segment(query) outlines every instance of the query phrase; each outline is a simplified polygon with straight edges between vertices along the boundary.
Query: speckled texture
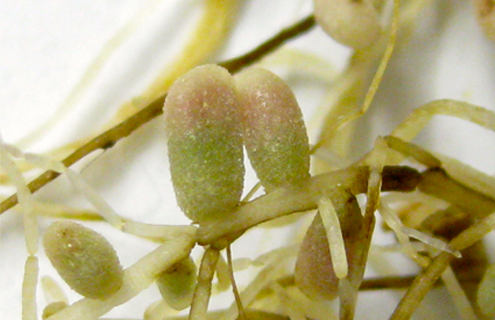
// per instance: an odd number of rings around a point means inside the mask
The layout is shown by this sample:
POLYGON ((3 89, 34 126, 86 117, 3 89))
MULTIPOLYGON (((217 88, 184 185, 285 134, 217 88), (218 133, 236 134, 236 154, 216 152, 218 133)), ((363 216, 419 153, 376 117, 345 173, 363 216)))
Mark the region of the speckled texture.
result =
POLYGON ((244 172, 241 122, 237 96, 234 83, 230 74, 223 68, 213 65, 206 65, 195 68, 177 80, 170 89, 164 107, 164 115, 167 129, 170 167, 174 188, 179 206, 190 219, 200 223, 207 220, 220 218, 232 210, 238 203, 242 193, 244 172))
POLYGON ((285 185, 299 182, 309 178, 309 143, 301 111, 292 90, 279 77, 267 70, 256 68, 252 68, 241 73, 235 77, 243 112, 243 138, 250 161, 267 193, 274 188, 285 185))
POLYGON ((96 232, 90 229, 69 221, 60 221, 54 223, 47 229, 43 239, 43 243, 46 254, 54 267, 69 286, 78 293, 86 297, 96 299, 104 299, 116 292, 123 284, 123 270, 115 251, 108 241, 102 236, 96 232))

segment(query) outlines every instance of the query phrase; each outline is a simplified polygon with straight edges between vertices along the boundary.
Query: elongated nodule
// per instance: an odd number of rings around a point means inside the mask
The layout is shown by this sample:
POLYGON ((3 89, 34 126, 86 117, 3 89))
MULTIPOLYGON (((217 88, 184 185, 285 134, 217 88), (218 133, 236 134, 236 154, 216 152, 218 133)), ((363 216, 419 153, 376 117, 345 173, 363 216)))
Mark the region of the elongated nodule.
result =
POLYGON ((314 9, 315 19, 325 32, 336 41, 344 45, 357 49, 368 47, 378 40, 382 31, 379 14, 370 0, 362 0, 358 1, 352 0, 314 0, 314 9))
POLYGON ((120 289, 123 284, 123 270, 116 253, 112 246, 103 236, 92 230, 75 223, 66 221, 60 221, 52 224, 46 231, 43 241, 44 248, 47 256, 56 270, 64 280, 73 290, 86 297, 94 299, 105 299, 120 289))
POLYGON ((205 65, 193 69, 177 80, 170 89, 164 105, 164 113, 168 138, 169 157, 172 180, 178 203, 181 208, 190 219, 198 222, 219 218, 233 209, 238 203, 242 194, 244 170, 243 160, 242 131, 240 123, 240 112, 233 78, 225 69, 215 65, 205 65))
POLYGON ((284 81, 274 74, 264 69, 252 68, 241 73, 235 77, 241 103, 243 115, 243 140, 251 163, 267 193, 278 186, 297 183, 309 178, 309 143, 301 111, 292 90, 284 81))

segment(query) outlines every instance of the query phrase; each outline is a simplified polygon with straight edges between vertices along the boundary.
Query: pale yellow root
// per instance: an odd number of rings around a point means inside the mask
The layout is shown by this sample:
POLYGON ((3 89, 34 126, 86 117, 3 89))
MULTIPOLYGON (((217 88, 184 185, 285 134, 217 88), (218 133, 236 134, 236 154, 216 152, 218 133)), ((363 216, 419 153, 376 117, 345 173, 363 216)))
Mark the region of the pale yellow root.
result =
POLYGON ((37 257, 30 255, 27 259, 25 264, 24 277, 22 291, 22 320, 37 320, 37 310, 36 293, 38 278, 39 269, 38 265, 38 261, 37 257))
POLYGON ((348 266, 345 246, 342 232, 338 216, 334 205, 329 197, 325 196, 321 196, 318 200, 318 208, 321 219, 325 229, 333 266, 335 274, 340 280, 348 275, 348 266))
MULTIPOLYGON (((25 153, 14 146, 6 144, 0 144, 0 150, 10 151, 17 157, 22 158, 34 165, 41 168, 54 171, 60 173, 65 173, 73 186, 85 197, 87 201, 91 203, 98 212, 109 224, 118 229, 123 229, 124 221, 104 199, 89 185, 85 181, 80 174, 70 168, 66 168, 63 163, 56 161, 45 156, 32 153, 25 153)), ((8 169, 8 173, 15 183, 18 191, 20 207, 29 209, 28 213, 40 205, 32 199, 32 196, 23 178, 21 173, 7 154, 7 156, 0 159, 3 166, 8 169)))
POLYGON ((415 110, 399 125, 393 131, 391 135, 406 141, 412 140, 426 125, 435 115, 444 115, 456 117, 479 125, 491 131, 495 131, 495 113, 487 109, 465 102, 446 99, 431 102, 420 107, 415 110))
POLYGON ((35 206, 35 202, 23 176, 22 173, 11 158, 5 144, 0 135, 0 166, 5 170, 7 175, 16 187, 19 202, 20 210, 23 216, 24 230, 26 244, 27 250, 30 255, 36 255, 38 248, 38 225, 36 215, 34 211, 35 206))
MULTIPOLYGON (((392 320, 404 320, 409 319, 412 315, 438 278, 444 271, 452 259, 452 254, 444 252, 439 254, 414 282, 408 290, 390 318, 392 320)), ((470 246, 479 241, 487 234, 495 228, 495 212, 483 219, 478 221, 470 227, 462 232, 448 244, 456 250, 460 251, 470 246)))
POLYGON ((68 303, 69 301, 66 295, 63 291, 61 287, 56 283, 54 279, 48 276, 45 276, 41 278, 41 285, 44 292, 46 302, 49 304, 53 302, 61 302, 68 303))
POLYGON ((216 277, 218 280, 218 282, 214 288, 217 292, 221 292, 225 291, 229 288, 231 283, 230 278, 229 271, 229 267, 225 258, 221 255, 220 254, 216 268, 216 277))

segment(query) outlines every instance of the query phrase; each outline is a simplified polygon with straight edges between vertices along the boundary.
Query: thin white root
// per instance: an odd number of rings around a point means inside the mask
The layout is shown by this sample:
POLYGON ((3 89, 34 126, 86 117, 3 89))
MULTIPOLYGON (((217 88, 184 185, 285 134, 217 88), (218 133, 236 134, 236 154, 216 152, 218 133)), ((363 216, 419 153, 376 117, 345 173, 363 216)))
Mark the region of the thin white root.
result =
POLYGON ((0 137, 0 166, 4 168, 9 178, 14 184, 17 190, 17 195, 20 208, 23 215, 24 231, 27 250, 30 255, 36 255, 38 248, 38 225, 36 215, 34 211, 35 206, 35 202, 23 176, 22 173, 11 158, 10 159, 9 153, 1 136, 0 137))
MULTIPOLYGON (((119 215, 111 207, 93 188, 84 181, 80 174, 69 168, 67 168, 59 161, 54 160, 42 155, 30 153, 24 153, 23 151, 12 145, 7 145, 6 147, 8 151, 16 157, 23 158, 27 161, 37 166, 47 170, 52 170, 59 173, 66 173, 69 180, 72 184, 95 208, 108 223, 119 230, 123 227, 123 222, 119 215)), ((21 190, 18 190, 18 194, 21 202, 21 190)), ((27 192, 22 189, 22 196, 27 192)), ((25 189, 29 192, 26 185, 25 189)))
POLYGON ((318 201, 318 208, 326 233, 330 251, 334 271, 337 278, 341 279, 347 276, 348 270, 348 266, 345 246, 341 228, 338 216, 332 201, 329 197, 322 196, 318 201))
POLYGON ((404 233, 402 224, 400 220, 397 216, 389 206, 382 202, 379 206, 379 211, 382 217, 388 226, 393 230, 396 235, 398 240, 402 246, 404 253, 423 267, 427 266, 429 263, 429 259, 425 257, 420 256, 411 243, 408 235, 404 233))
POLYGON ((37 257, 31 255, 27 259, 25 265, 24 277, 22 289, 22 320, 37 320, 37 312, 36 293, 38 277, 39 270, 37 257))
POLYGON ((197 227, 190 225, 189 226, 183 225, 159 225, 149 224, 133 221, 127 220, 124 224, 121 231, 131 234, 142 237, 151 238, 156 238, 161 241, 165 241, 170 240, 182 235, 187 234, 194 236, 197 229, 197 227))
POLYGON ((68 168, 66 172, 68 178, 73 185, 98 211, 108 223, 117 229, 122 229, 124 222, 110 205, 90 186, 85 182, 81 176, 72 169, 68 168))
POLYGON ((459 251, 455 250, 447 243, 439 239, 430 236, 426 234, 415 229, 403 226, 402 231, 410 237, 420 241, 431 247, 450 253, 457 258, 461 258, 461 254, 459 251))
POLYGON ((93 320, 105 314, 113 308, 126 302, 151 285, 155 280, 158 274, 189 255, 190 251, 194 245, 194 239, 187 235, 174 239, 166 242, 142 258, 129 268, 125 270, 124 279, 124 286, 112 296, 105 300, 96 300, 85 298, 77 302, 48 318, 47 320, 93 320))

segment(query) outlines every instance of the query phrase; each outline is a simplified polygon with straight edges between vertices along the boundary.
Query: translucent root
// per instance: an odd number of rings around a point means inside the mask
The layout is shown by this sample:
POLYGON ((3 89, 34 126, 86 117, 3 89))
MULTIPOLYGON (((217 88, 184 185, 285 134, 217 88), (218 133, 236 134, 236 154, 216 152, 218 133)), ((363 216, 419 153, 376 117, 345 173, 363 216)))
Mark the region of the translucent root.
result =
MULTIPOLYGON (((354 263, 357 267, 348 278, 343 279, 339 282, 340 316, 341 319, 354 319, 360 285, 361 285, 367 263, 367 259, 372 236, 375 224, 375 214, 380 202, 380 196, 382 185, 382 172, 387 160, 388 148, 383 138, 378 137, 375 142, 375 146, 367 159, 366 163, 370 170, 368 179, 366 195, 367 199, 365 211, 361 226, 358 232, 361 241, 360 245, 356 247, 354 255, 357 257, 354 263)), ((358 238, 355 234, 353 238, 358 238)))
POLYGON ((402 224, 398 218, 393 212, 392 209, 383 203, 381 203, 379 210, 381 215, 388 226, 393 230, 397 237, 399 242, 402 246, 403 250, 406 255, 410 257, 420 265, 425 266, 429 263, 429 260, 419 256, 418 252, 414 248, 411 244, 407 235, 402 232, 402 224))
POLYGON ((401 231, 409 237, 413 238, 422 242, 433 248, 437 249, 441 251, 447 252, 451 254, 457 258, 461 258, 461 254, 459 251, 455 250, 447 243, 439 239, 430 236, 426 234, 415 229, 403 226, 401 231))
POLYGON ((117 229, 122 229, 124 223, 117 213, 90 185, 85 182, 81 176, 72 169, 68 168, 66 172, 68 178, 73 185, 98 211, 104 218, 108 223, 117 229))
POLYGON ((9 178, 14 184, 17 190, 18 200, 23 217, 25 239, 27 250, 30 255, 36 254, 38 247, 38 227, 36 215, 34 211, 36 206, 35 201, 27 185, 21 172, 9 155, 9 147, 4 142, 0 135, 0 166, 4 168, 9 178))
POLYGON ((143 319, 146 320, 155 320, 170 319, 171 315, 177 314, 177 311, 168 306, 163 299, 154 302, 149 305, 145 310, 143 319))
POLYGON ((48 276, 45 276, 41 278, 41 285, 45 296, 45 300, 49 303, 56 302, 61 302, 68 303, 68 299, 66 295, 60 286, 56 283, 54 279, 48 276))
POLYGON ((465 186, 451 178, 446 172, 440 169, 432 169, 425 171, 422 175, 422 180, 418 187, 420 191, 446 201, 453 205, 457 206, 474 217, 479 218, 485 217, 492 212, 495 211, 495 200, 483 194, 481 194, 465 186))
MULTIPOLYGON (((12 145, 8 145, 8 150, 14 155, 19 158, 23 158, 27 161, 41 168, 54 171, 60 173, 66 173, 69 180, 72 184, 98 211, 105 220, 109 222, 109 224, 118 229, 122 229, 124 221, 120 217, 102 197, 88 184, 84 180, 80 175, 73 170, 64 166, 63 163, 54 160, 41 155, 30 153, 24 153, 19 149, 12 145)), ((25 184, 25 188, 29 193, 29 190, 25 184)))
MULTIPOLYGON (((438 255, 428 266, 413 282, 390 318, 392 320, 401 320, 409 319, 425 296, 431 289, 433 285, 443 272, 453 258, 451 254, 443 252, 438 255)), ((459 251, 471 246, 481 239, 495 228, 495 212, 476 222, 470 227, 462 232, 449 243, 450 246, 459 251)))
POLYGON ((195 243, 194 239, 189 236, 185 235, 166 242, 142 258, 133 265, 124 271, 124 284, 120 290, 106 300, 96 300, 85 298, 73 304, 50 317, 46 320, 93 320, 105 314, 113 308, 126 302, 151 285, 155 280, 158 274, 189 255, 191 250, 195 243))
POLYGON ((393 51, 395 47, 397 35, 399 27, 400 0, 394 0, 394 7, 392 20, 390 34, 385 51, 379 65, 371 84, 369 89, 365 97, 362 108, 360 114, 365 114, 371 104, 376 93, 378 89, 382 79, 385 71, 391 58, 393 51))
MULTIPOLYGON (((495 199, 495 181, 494 177, 487 174, 479 171, 463 163, 456 159, 451 158, 443 155, 437 154, 437 157, 441 160, 443 168, 448 172, 451 177, 457 181, 461 181, 466 186, 480 194, 485 195, 492 199, 495 199)), ((493 211, 489 211, 485 213, 488 214, 493 211)))
POLYGON ((386 224, 393 230, 397 238, 403 249, 403 252, 412 259, 419 265, 423 267, 427 266, 430 262, 430 259, 419 254, 411 243, 409 239, 409 235, 404 231, 404 227, 401 221, 389 206, 382 202, 379 207, 379 211, 386 224))
POLYGON ((399 125, 394 129, 391 135, 399 138, 405 141, 410 141, 418 134, 435 115, 444 115, 456 117, 479 125, 491 131, 495 131, 495 113, 487 109, 464 102, 448 99, 444 99, 431 102, 420 107, 415 110, 399 125))
POLYGON ((340 280, 348 275, 348 265, 345 246, 338 215, 330 198, 323 196, 318 201, 318 208, 325 230, 326 230, 327 240, 330 247, 330 253, 335 274, 340 280))

